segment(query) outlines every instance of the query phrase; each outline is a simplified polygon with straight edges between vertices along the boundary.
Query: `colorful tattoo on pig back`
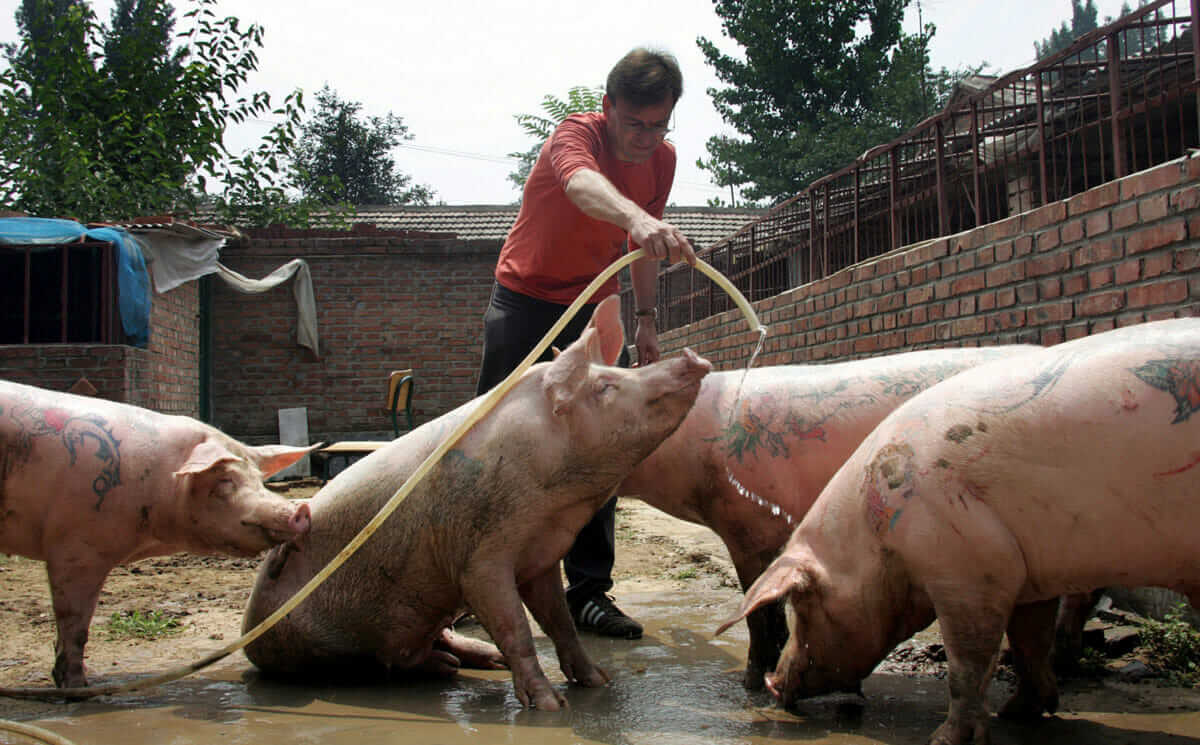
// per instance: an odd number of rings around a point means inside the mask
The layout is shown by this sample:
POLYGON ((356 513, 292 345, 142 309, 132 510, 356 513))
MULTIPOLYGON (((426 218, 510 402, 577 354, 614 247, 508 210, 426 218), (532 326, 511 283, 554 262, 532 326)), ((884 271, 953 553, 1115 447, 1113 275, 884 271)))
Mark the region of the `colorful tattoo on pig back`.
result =
POLYGON ((740 410, 716 436, 706 441, 721 443, 726 456, 742 462, 745 455, 760 456, 760 450, 770 457, 788 457, 790 453, 786 439, 790 437, 798 442, 826 440, 826 423, 840 410, 859 404, 863 396, 848 398, 838 396, 852 383, 848 380, 835 384, 834 390, 823 390, 792 396, 786 401, 768 392, 741 401, 740 410))
POLYGON ((742 462, 744 455, 758 455, 761 448, 771 457, 789 456, 788 438, 798 442, 826 442, 828 432, 827 423, 843 410, 878 404, 881 396, 906 399, 962 371, 969 365, 944 361, 924 365, 911 370, 881 373, 867 377, 849 377, 806 393, 796 394, 783 401, 770 394, 758 395, 753 402, 743 400, 740 413, 715 437, 708 441, 721 441, 727 456, 742 462))
POLYGON ((905 443, 898 444, 892 443, 881 448, 867 468, 863 486, 869 518, 875 533, 879 535, 894 528, 914 492, 914 481, 913 448, 905 443))
POLYGON ((7 415, 15 425, 15 446, 26 459, 31 452, 34 438, 48 436, 58 438, 68 453, 70 466, 75 466, 79 454, 84 451, 85 442, 91 440, 94 444, 93 457, 100 462, 100 472, 92 480, 92 488, 98 499, 93 508, 99 511, 108 492, 120 484, 120 443, 114 436, 106 420, 99 415, 75 415, 63 409, 52 407, 38 407, 31 399, 5 407, 0 404, 0 417, 7 415))
POLYGON ((1130 371, 1145 383, 1169 394, 1175 399, 1176 406, 1173 424, 1187 421, 1193 413, 1200 409, 1200 359, 1159 359, 1150 361, 1130 371))

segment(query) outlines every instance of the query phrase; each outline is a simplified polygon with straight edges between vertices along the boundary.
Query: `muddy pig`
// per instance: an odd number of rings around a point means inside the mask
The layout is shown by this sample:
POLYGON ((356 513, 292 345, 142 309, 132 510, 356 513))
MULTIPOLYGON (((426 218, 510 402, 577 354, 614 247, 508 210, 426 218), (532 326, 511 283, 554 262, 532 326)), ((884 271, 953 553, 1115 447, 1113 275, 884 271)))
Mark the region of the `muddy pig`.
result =
MULTIPOLYGON (((631 370, 612 367, 624 342, 616 297, 601 302, 580 339, 549 362, 533 365, 501 401, 456 443, 364 545, 290 614, 245 649, 250 661, 268 673, 365 676, 416 670, 450 674, 460 663, 494 666, 503 661, 511 670, 516 696, 523 705, 555 711, 567 703, 540 668, 522 602, 552 641, 566 680, 588 686, 602 686, 609 678, 585 655, 566 605, 558 563, 580 529, 614 492, 621 479, 675 429, 691 407, 710 364, 692 353, 631 370), (467 640, 449 629, 453 621, 469 607, 499 648, 467 640)), ((247 631, 280 606, 342 549, 394 494, 417 467, 480 402, 479 398, 397 439, 340 473, 310 500, 315 529, 292 550, 274 550, 260 570, 243 624, 247 631)))
POLYGON ((749 590, 740 612, 787 597, 791 634, 776 671, 765 682, 785 702, 851 686, 868 675, 893 647, 937 618, 948 656, 949 714, 931 740, 939 744, 986 741, 989 717, 984 697, 1006 630, 1019 683, 1002 714, 1034 718, 1057 707, 1057 691, 1049 660, 1059 596, 1112 584, 1168 586, 1196 601, 1200 584, 1200 545, 1195 538, 1200 503, 1200 319, 1176 319, 1109 331, 966 371, 917 395, 888 416, 840 469, 796 529, 781 555, 749 590))
POLYGON ((59 687, 86 687, 84 648, 100 590, 112 567, 142 558, 185 551, 253 556, 274 545, 300 537, 311 527, 308 506, 293 504, 263 488, 263 478, 295 462, 311 449, 280 446, 249 447, 192 418, 165 415, 135 406, 47 390, 0 380, 0 551, 46 562, 57 628, 56 657, 52 678, 59 687))
MULTIPOLYGON (((980 363, 1041 349, 1034 345, 918 351, 834 364, 753 368, 744 378, 741 371, 712 373, 704 380, 696 404, 677 430, 626 478, 618 493, 636 497, 672 515, 711 528, 725 543, 743 588, 747 589, 778 553, 828 480, 871 430, 898 405, 920 391, 956 373, 980 363), (740 384, 742 388, 736 416, 730 418, 740 384)), ((762 688, 764 673, 774 668, 787 633, 781 606, 774 604, 755 611, 748 619, 750 638, 745 684, 750 689, 762 688)))

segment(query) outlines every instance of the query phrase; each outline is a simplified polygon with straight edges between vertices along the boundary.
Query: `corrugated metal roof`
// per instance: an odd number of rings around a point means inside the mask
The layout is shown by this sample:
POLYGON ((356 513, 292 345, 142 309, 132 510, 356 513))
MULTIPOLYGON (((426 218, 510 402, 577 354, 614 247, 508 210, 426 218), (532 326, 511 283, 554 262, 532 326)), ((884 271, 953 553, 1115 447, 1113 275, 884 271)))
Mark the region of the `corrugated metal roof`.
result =
MULTIPOLYGON (((347 218, 350 223, 369 223, 380 229, 416 231, 451 234, 465 240, 504 240, 516 218, 519 208, 515 205, 470 205, 466 206, 374 206, 358 207, 354 215, 347 218)), ((701 207, 668 207, 665 211, 664 219, 680 228, 694 245, 708 248, 764 214, 766 210, 701 207)))

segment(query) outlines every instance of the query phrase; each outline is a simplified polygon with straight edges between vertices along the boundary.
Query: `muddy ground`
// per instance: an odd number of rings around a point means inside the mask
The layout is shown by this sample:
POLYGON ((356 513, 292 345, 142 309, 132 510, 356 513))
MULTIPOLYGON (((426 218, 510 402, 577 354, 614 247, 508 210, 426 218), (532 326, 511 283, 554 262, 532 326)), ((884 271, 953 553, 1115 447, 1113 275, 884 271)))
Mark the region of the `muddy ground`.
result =
MULTIPOLYGON (((183 555, 148 559, 115 570, 105 584, 93 622, 86 660, 92 684, 124 681, 133 677, 160 673, 200 659, 239 637, 242 611, 254 580, 258 560, 183 555), (155 611, 179 620, 181 631, 155 640, 115 638, 107 630, 112 615, 155 611)), ((714 608, 708 627, 691 629, 699 637, 709 638, 723 616, 735 609, 740 593, 731 563, 720 540, 704 528, 679 521, 636 501, 622 499, 619 506, 614 596, 679 598, 702 597, 714 608)), ((53 662, 54 622, 42 563, 24 559, 0 556, 0 686, 51 686, 50 671, 53 662)), ((1200 710, 1200 693, 1190 689, 1166 687, 1158 681, 1131 673, 1138 670, 1139 650, 1129 647, 1115 654, 1096 675, 1064 682, 1064 710, 1092 707, 1134 716, 1140 713, 1189 712, 1200 710)), ((880 672, 925 683, 939 699, 946 665, 935 628, 899 647, 880 668, 880 672)), ((0 719, 27 720, 46 705, 0 698, 0 719)), ((320 483, 310 479, 275 486, 290 497, 308 497, 320 483)), ((214 666, 234 678, 252 667, 240 652, 214 666)), ((1005 686, 1005 672, 1002 668, 999 686, 1005 686)))

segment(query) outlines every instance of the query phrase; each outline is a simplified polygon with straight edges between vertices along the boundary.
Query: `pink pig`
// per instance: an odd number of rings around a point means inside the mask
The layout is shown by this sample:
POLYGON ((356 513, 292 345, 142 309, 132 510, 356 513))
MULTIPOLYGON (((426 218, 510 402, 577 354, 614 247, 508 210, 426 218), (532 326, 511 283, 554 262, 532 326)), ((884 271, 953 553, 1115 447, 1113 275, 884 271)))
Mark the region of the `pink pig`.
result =
MULTIPOLYGON (((1033 345, 915 351, 835 364, 779 366, 752 369, 744 378, 741 371, 712 373, 704 380, 696 404, 678 429, 625 479, 618 493, 635 496, 672 515, 711 528, 724 541, 745 590, 773 560, 829 479, 878 423, 905 400, 943 379, 976 365, 1041 349, 1033 345), (738 411, 731 417, 740 384, 742 388, 738 411)), ((750 688, 762 688, 764 672, 774 668, 788 633, 780 607, 774 604, 753 612, 748 619, 750 638, 745 684, 750 688)))
POLYGON ((247 446, 191 418, 159 414, 139 407, 0 381, 0 551, 46 561, 58 633, 53 678, 58 687, 86 687, 84 649, 101 586, 114 566, 142 558, 185 551, 250 556, 306 534, 311 524, 308 506, 292 504, 262 487, 263 478, 295 462, 312 448, 247 446))
MULTIPOLYGON (((612 495, 622 478, 678 426, 690 408, 711 365, 688 350, 683 355, 637 369, 612 368, 623 343, 617 300, 600 302, 581 338, 551 361, 532 366, 514 387, 446 453, 368 541, 292 612, 246 648, 247 657, 266 672, 287 675, 337 675, 359 679, 416 671, 450 674, 461 665, 509 666, 520 703, 556 711, 567 702, 550 684, 538 662, 526 609, 552 640, 566 680, 586 686, 602 686, 609 677, 587 657, 566 606, 559 563, 581 528, 612 495), (458 636, 449 626, 469 608, 499 647, 458 636)), ((273 550, 260 570, 243 625, 249 630, 282 604, 338 554, 452 430, 482 402, 478 398, 397 439, 339 474, 311 499, 315 527, 293 553, 285 546, 273 550)))
POLYGON ((777 669, 765 682, 784 702, 854 686, 896 645, 938 618, 948 654, 949 715, 931 738, 938 745, 986 741, 989 717, 984 696, 1006 630, 1019 683, 1003 714, 1035 718, 1057 707, 1057 685, 1049 662, 1059 596, 1109 585, 1164 585, 1200 600, 1200 546, 1194 532, 1200 518, 1200 319, 1180 319, 1132 326, 1065 343, 1013 360, 985 364, 938 384, 895 410, 861 445, 823 491, 778 558, 748 591, 739 614, 784 598, 789 604, 790 637, 777 669))

